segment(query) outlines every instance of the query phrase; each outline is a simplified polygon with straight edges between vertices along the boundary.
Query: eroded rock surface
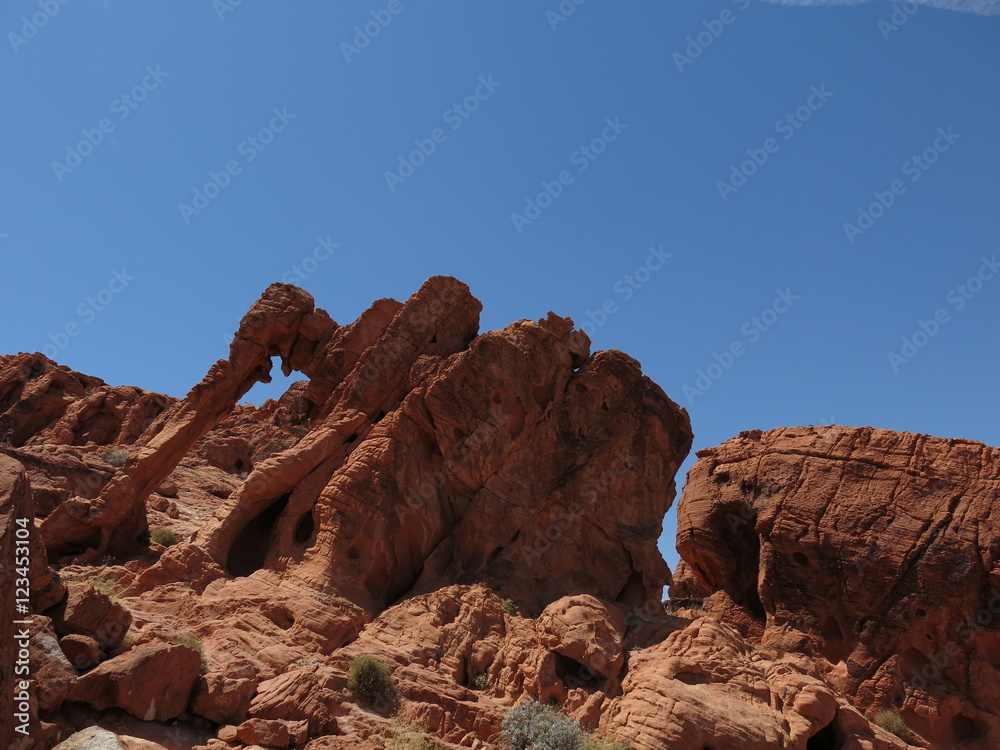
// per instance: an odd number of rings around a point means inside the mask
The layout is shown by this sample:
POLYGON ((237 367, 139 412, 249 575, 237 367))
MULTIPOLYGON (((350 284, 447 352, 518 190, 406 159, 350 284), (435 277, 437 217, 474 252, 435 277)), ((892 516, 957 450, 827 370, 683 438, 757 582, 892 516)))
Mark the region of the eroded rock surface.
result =
POLYGON ((749 432, 699 454, 678 509, 678 547, 694 580, 683 587, 715 592, 706 611, 732 623, 767 647, 807 655, 824 665, 823 678, 860 708, 897 711, 912 731, 932 748, 995 748, 1000 737, 1000 525, 1000 450, 977 443, 867 428, 820 427, 749 432))

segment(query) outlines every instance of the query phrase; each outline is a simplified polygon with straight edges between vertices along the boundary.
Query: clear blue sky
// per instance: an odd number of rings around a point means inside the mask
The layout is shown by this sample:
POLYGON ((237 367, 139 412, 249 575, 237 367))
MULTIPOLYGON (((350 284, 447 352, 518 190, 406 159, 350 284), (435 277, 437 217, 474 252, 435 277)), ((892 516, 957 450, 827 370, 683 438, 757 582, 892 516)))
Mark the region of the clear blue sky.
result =
MULTIPOLYGON (((465 280, 484 304, 484 330, 554 311, 594 325, 594 347, 624 349, 692 415, 696 448, 717 444, 745 429, 805 424, 869 425, 999 443, 997 382, 1000 273, 980 266, 1000 254, 1000 87, 1000 17, 914 6, 904 25, 889 28, 894 4, 800 7, 748 0, 689 3, 585 1, 561 21, 558 2, 257 2, 72 0, 65 5, 18 1, 0 9, 3 117, 0 184, 1 352, 48 350, 59 362, 109 381, 182 396, 220 356, 241 315, 271 281, 291 279, 307 257, 302 285, 340 322, 349 322, 378 297, 406 298, 428 275, 449 274, 465 280), (524 206, 545 182, 556 196, 537 214, 524 206), (227 186, 195 205, 212 172, 227 186), (433 154, 401 169, 419 140, 433 154), (365 23, 379 35, 348 48, 365 23), (921 347, 905 351, 901 338, 915 335, 921 347), (317 236, 338 244, 329 259, 317 236), (610 301, 611 315, 587 317, 610 301)), ((673 521, 669 516, 662 548, 672 565, 673 521)))

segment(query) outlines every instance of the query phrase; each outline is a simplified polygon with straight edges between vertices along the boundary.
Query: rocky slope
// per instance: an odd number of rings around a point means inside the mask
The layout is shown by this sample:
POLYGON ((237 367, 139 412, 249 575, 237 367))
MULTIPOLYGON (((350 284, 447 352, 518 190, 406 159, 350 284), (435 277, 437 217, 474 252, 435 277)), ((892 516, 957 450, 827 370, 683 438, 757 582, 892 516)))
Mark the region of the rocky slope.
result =
MULTIPOLYGON (((18 748, 309 748, 417 747, 426 732, 444 747, 496 748, 507 709, 526 697, 559 706, 597 736, 627 742, 636 750, 996 748, 998 643, 988 587, 998 588, 997 450, 976 444, 864 429, 830 428, 750 433, 700 455, 679 505, 681 566, 674 576, 670 609, 660 599, 672 576, 656 547, 663 517, 674 498, 674 475, 692 445, 689 418, 621 352, 590 352, 587 337, 557 315, 479 334, 479 304, 462 283, 438 276, 404 303, 381 299, 349 325, 338 325, 298 288, 273 284, 243 319, 229 352, 183 400, 105 384, 32 354, 0 357, 0 432, 14 428, 14 448, 0 450, 0 554, 12 560, 19 518, 32 518, 30 738, 3 721, 3 746, 18 748), (373 706, 347 687, 350 660, 366 654, 391 665, 395 696, 373 706), (237 403, 256 381, 267 379, 273 358, 306 378, 258 410, 237 403), (889 733, 887 715, 908 724, 889 733)), ((2 632, 4 689, 18 654, 12 633, 2 632)), ((2 573, 6 611, 14 611, 9 568, 2 573)))

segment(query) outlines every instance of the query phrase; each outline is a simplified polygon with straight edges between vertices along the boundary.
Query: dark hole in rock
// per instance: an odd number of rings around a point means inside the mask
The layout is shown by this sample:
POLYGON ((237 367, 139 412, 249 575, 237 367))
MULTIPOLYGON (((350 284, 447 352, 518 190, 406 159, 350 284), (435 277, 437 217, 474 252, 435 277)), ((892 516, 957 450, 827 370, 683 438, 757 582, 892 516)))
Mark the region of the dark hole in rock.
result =
POLYGON ((847 643, 842 629, 836 619, 829 615, 824 621, 821 628, 821 635, 825 642, 825 655, 830 662, 834 663, 844 661, 849 654, 851 649, 847 643))
POLYGON ((765 620, 766 614, 758 590, 758 580, 760 561, 760 540, 755 530, 756 512, 744 502, 737 502, 718 507, 710 521, 713 533, 720 539, 727 540, 729 549, 724 561, 726 568, 726 591, 736 603, 746 608, 756 619, 765 620))
POLYGON ((47 559, 49 563, 57 563, 62 556, 73 556, 81 554, 88 549, 98 547, 101 540, 101 534, 100 529, 95 528, 87 534, 87 536, 77 543, 70 543, 47 550, 47 559))
POLYGON ((294 541, 300 544, 304 544, 311 539, 315 530, 315 523, 313 517, 312 510, 304 514, 296 526, 294 533, 294 541))
POLYGON ((729 472, 722 471, 714 475, 713 480, 717 483, 722 484, 726 484, 730 482, 731 476, 729 472))
POLYGON ((228 553, 226 567, 231 574, 238 577, 245 577, 262 568, 273 539, 276 523, 287 505, 289 494, 277 499, 247 524, 235 539, 228 553))
POLYGON ((964 715, 958 715, 952 718, 952 725, 954 734, 955 742, 960 743, 983 738, 984 734, 982 727, 974 720, 964 715))
POLYGON ((286 630, 290 629, 294 624, 294 618, 290 612, 283 608, 277 606, 277 608, 264 612, 265 616, 281 629, 286 630))
POLYGON ((580 688, 590 691, 596 690, 603 686, 605 679, 602 675, 596 673, 583 664, 561 654, 553 652, 556 661, 555 668, 556 673, 569 690, 580 688))
POLYGON ((674 679, 689 685, 698 685, 711 683, 711 678, 706 674, 691 672, 682 672, 674 675, 674 679))
POLYGON ((839 750, 842 744, 833 725, 832 724, 825 727, 807 741, 806 750, 839 750))
POLYGON ((614 602, 627 611, 640 608, 645 600, 645 587, 643 581, 642 576, 638 571, 634 571, 630 576, 616 598, 614 602))
POLYGON ((795 563, 801 566, 805 567, 809 565, 809 558, 805 555, 799 552, 795 552, 792 557, 795 563))

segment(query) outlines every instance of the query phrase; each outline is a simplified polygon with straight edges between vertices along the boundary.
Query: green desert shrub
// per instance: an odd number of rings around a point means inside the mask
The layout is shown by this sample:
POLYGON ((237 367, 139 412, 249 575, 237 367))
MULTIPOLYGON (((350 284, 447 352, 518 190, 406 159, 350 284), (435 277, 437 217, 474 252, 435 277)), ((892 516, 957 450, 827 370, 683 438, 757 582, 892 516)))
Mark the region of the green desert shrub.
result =
POLYGON ((115 467, 120 467, 124 465, 129 457, 128 453, 117 451, 105 451, 100 454, 101 459, 115 467))
POLYGON ((178 543, 179 539, 174 531, 161 527, 153 530, 150 534, 150 539, 154 542, 166 547, 172 546, 178 543))
POLYGON ((527 700, 510 709, 502 722, 501 737, 505 747, 509 750, 578 750, 583 739, 584 735, 578 723, 551 706, 546 706, 534 700, 527 700))
POLYGON ((388 665, 374 657, 365 655, 351 660, 349 664, 348 689, 353 693, 361 698, 374 704, 386 703, 390 701, 394 693, 391 676, 392 670, 388 665))
POLYGON ((475 689, 479 691, 485 691, 489 690, 490 684, 489 675, 486 673, 482 673, 477 676, 474 681, 475 689))
POLYGON ((385 746, 386 750, 444 750, 443 746, 427 734, 422 727, 415 725, 401 725, 397 724, 392 727, 390 738, 385 746))
POLYGON ((874 716, 873 721, 879 726, 895 735, 904 741, 909 741, 910 737, 910 732, 902 718, 899 714, 891 710, 884 710, 879 712, 874 716))
POLYGON ((117 600, 121 594, 128 586, 108 577, 105 573, 101 573, 91 579, 90 582, 97 590, 113 599, 117 600))
POLYGON ((512 599, 508 598, 503 601, 503 607, 507 614, 512 616, 516 615, 517 611, 516 605, 512 599))
POLYGON ((615 739, 607 738, 601 738, 587 737, 581 746, 581 750, 633 750, 633 746, 627 742, 615 739))

